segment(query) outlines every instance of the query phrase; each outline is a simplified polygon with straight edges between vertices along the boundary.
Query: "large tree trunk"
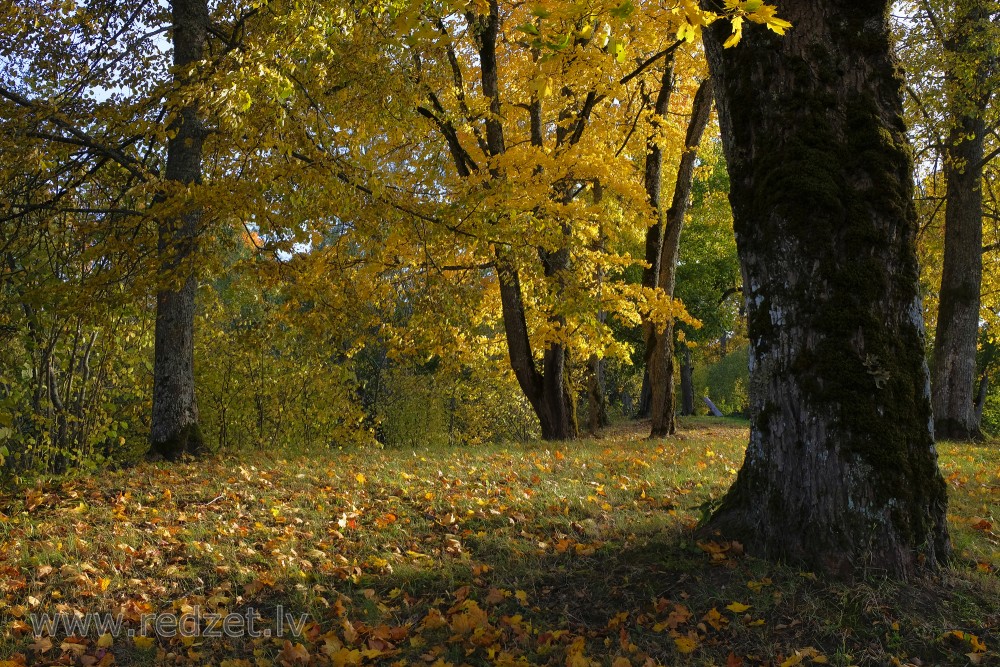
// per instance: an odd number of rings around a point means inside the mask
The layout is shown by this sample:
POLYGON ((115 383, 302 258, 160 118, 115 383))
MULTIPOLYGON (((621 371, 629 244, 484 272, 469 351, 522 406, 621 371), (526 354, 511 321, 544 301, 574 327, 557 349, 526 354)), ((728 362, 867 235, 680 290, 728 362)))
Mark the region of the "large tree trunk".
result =
MULTIPOLYGON (((662 248, 660 254, 658 287, 670 297, 674 296, 681 235, 693 183, 697 148, 709 119, 712 103, 712 92, 710 78, 701 83, 693 101, 692 112, 685 138, 685 150, 680 159, 671 206, 666 214, 662 248)), ((675 412, 676 396, 674 382, 674 323, 670 320, 662 331, 652 330, 654 341, 648 364, 651 389, 651 437, 662 437, 676 432, 675 412)))
POLYGON ((704 529, 742 540, 751 554, 800 563, 826 573, 881 572, 900 577, 946 561, 950 548, 946 524, 946 488, 936 462, 915 248, 916 219, 912 199, 912 165, 902 118, 901 87, 890 55, 887 2, 852 3, 849 8, 833 0, 798 0, 781 7, 794 26, 783 38, 762 29, 749 30, 736 48, 721 48, 731 29, 722 20, 705 34, 731 181, 731 201, 746 298, 750 344, 751 435, 739 476, 704 529))
MULTIPOLYGON (((939 439, 971 440, 980 437, 979 422, 976 416, 973 393, 975 380, 982 272, 981 256, 983 213, 982 177, 986 126, 981 112, 990 94, 983 89, 988 58, 980 57, 974 65, 977 71, 970 77, 966 72, 950 73, 949 105, 957 111, 946 148, 945 164, 946 192, 944 255, 933 360, 933 406, 935 417, 935 436, 939 439)), ((986 15, 982 0, 968 0, 955 4, 956 17, 952 33, 944 47, 954 55, 956 69, 966 66, 965 60, 976 55, 975 32, 986 15)))
MULTIPOLYGON (((203 448, 194 383, 194 326, 196 279, 194 265, 194 251, 201 215, 200 209, 188 207, 182 214, 168 213, 158 222, 158 245, 162 286, 158 289, 155 331, 153 402, 151 424, 151 452, 174 460, 184 453, 198 454, 203 448)), ((167 181, 185 185, 201 183, 202 147, 205 133, 196 104, 188 103, 178 111, 171 128, 175 133, 169 141, 165 175, 167 181)), ((172 4, 175 80, 181 84, 187 80, 189 67, 203 58, 209 20, 207 0, 174 0, 172 4)))

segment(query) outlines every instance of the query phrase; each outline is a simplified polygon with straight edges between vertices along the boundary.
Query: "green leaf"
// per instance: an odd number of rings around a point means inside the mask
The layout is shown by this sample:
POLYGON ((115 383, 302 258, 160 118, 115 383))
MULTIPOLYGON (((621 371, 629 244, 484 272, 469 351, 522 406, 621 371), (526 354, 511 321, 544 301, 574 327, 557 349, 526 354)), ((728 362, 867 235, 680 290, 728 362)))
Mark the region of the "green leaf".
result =
POLYGON ((620 19, 625 19, 633 13, 635 9, 631 0, 626 0, 618 6, 608 11, 614 17, 620 19))
POLYGON ((277 92, 277 97, 278 101, 283 102, 290 98, 294 92, 294 86, 289 82, 284 82, 277 92))
POLYGON ((623 41, 613 37, 609 39, 607 46, 607 52, 615 57, 616 61, 620 63, 624 62, 626 58, 625 47, 623 41))
POLYGON ((560 41, 556 42, 551 42, 547 45, 554 50, 560 51, 568 47, 570 43, 572 38, 571 34, 567 33, 560 41))
POLYGON ((540 34, 538 28, 534 25, 529 23, 525 23, 516 27, 516 30, 523 32, 527 34, 538 36, 540 34))

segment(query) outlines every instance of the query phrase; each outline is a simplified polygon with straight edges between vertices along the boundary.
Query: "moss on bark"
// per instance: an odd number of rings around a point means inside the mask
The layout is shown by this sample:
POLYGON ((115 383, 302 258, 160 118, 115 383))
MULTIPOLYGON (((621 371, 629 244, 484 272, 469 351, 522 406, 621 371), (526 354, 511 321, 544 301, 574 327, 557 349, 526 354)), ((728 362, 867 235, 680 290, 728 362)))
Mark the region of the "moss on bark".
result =
POLYGON ((184 455, 199 456, 204 454, 207 450, 200 428, 197 424, 189 424, 181 429, 174 435, 164 440, 151 442, 150 455, 159 456, 169 461, 176 461, 184 455))
POLYGON ((747 458, 735 484, 709 526, 743 536, 761 555, 803 561, 837 575, 865 562, 903 576, 918 566, 922 549, 930 566, 944 559, 949 551, 944 520, 945 492, 930 431, 930 408, 919 307, 911 165, 884 18, 874 15, 870 5, 849 16, 826 0, 805 0, 785 9, 796 28, 783 38, 754 33, 735 49, 721 50, 722 28, 712 28, 706 42, 717 90, 731 177, 734 226, 748 293, 748 325, 751 342, 752 432, 747 458))

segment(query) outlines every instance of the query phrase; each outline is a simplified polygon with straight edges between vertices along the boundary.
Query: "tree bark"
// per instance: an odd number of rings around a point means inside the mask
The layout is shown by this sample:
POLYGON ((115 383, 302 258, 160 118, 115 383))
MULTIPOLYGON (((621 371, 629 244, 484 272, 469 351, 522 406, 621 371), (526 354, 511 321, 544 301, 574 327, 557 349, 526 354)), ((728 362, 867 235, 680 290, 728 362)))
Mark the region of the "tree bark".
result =
MULTIPOLYGON (((983 89, 989 57, 976 58, 974 74, 970 77, 949 73, 949 104, 957 113, 945 150, 946 205, 944 254, 932 369, 933 406, 935 417, 935 435, 938 439, 971 440, 981 437, 973 395, 976 376, 976 355, 980 314, 980 299, 982 279, 983 165, 986 125, 982 114, 990 94, 983 89)), ((954 9, 957 14, 952 34, 944 46, 956 60, 955 67, 963 67, 963 61, 976 56, 975 38, 978 25, 987 16, 981 0, 957 2, 954 9)))
POLYGON ((681 381, 681 416, 690 416, 694 414, 693 364, 692 364, 690 350, 685 343, 683 346, 683 360, 680 371, 681 381))
MULTIPOLYGON (((158 223, 158 248, 160 259, 160 277, 163 282, 157 294, 154 352, 154 377, 150 441, 152 453, 173 460, 185 453, 196 454, 203 452, 204 444, 198 423, 199 417, 194 384, 194 328, 196 281, 194 262, 195 245, 202 214, 200 209, 187 206, 180 214, 168 213, 158 223)), ((169 139, 165 175, 168 182, 186 186, 201 183, 202 150, 205 133, 196 103, 188 103, 178 109, 171 128, 175 134, 169 139)), ((175 0, 171 3, 173 22, 174 77, 177 84, 182 85, 188 80, 188 68, 203 58, 209 21, 207 0, 175 0)), ((167 197, 158 197, 158 203, 163 204, 167 197)))
POLYGON ((988 397, 989 389, 989 374, 983 373, 979 380, 974 410, 976 422, 981 423, 982 416, 986 401, 988 397))
POLYGON ((587 385, 588 405, 588 429, 591 435, 596 435, 601 429, 609 424, 605 386, 604 361, 596 355, 591 355, 588 361, 588 381, 587 385))
MULTIPOLYGON (((644 168, 644 186, 648 200, 654 215, 654 223, 647 228, 645 239, 645 249, 644 258, 647 266, 643 271, 642 285, 652 289, 657 288, 660 274, 660 264, 663 245, 664 217, 661 205, 663 150, 654 139, 658 125, 666 117, 673 88, 673 53, 667 55, 661 80, 661 85, 652 109, 651 134, 647 141, 647 151, 644 168)), ((654 326, 647 318, 642 322, 645 344, 643 378, 636 417, 642 419, 651 415, 652 405, 652 387, 650 379, 651 362, 657 338, 654 326)))
POLYGON ((751 435, 739 476, 703 530, 741 540, 751 554, 798 563, 830 575, 876 572, 902 577, 945 562, 951 549, 946 526, 946 488, 936 462, 915 247, 916 215, 912 200, 912 164, 902 117, 901 87, 890 52, 887 2, 854 3, 848 8, 833 0, 802 0, 782 5, 782 14, 795 25, 781 38, 764 29, 747 31, 738 47, 721 48, 731 29, 722 20, 704 33, 731 181, 730 197, 746 298, 750 344, 751 435))
MULTIPOLYGON (((685 138, 685 150, 680 160, 671 206, 666 214, 662 248, 660 253, 658 287, 672 298, 674 294, 681 235, 693 183, 697 148, 709 119, 712 103, 712 92, 710 78, 700 84, 693 101, 692 112, 685 138)), ((662 332, 651 328, 654 341, 648 364, 651 389, 651 437, 663 437, 676 432, 675 412, 676 396, 674 384, 674 321, 669 321, 662 332)))

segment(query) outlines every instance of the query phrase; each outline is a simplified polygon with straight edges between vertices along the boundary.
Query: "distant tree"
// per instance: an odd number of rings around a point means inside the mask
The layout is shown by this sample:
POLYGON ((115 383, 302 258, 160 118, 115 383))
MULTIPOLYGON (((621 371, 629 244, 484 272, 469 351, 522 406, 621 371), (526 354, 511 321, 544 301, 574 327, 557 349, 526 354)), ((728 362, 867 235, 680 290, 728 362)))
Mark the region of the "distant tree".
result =
POLYGON ((756 29, 733 49, 722 48, 730 32, 720 24, 704 31, 730 177, 734 225, 743 276, 750 344, 751 435, 745 460, 736 480, 705 528, 742 540, 752 554, 803 563, 821 572, 845 576, 859 569, 903 576, 946 562, 950 548, 946 522, 946 487, 937 466, 919 295, 912 165, 903 119, 901 86, 890 51, 887 2, 853 3, 849 8, 830 0, 803 0, 785 5, 792 28, 783 38, 756 29))
POLYGON ((942 233, 935 219, 943 216, 943 245, 933 263, 940 264, 940 284, 930 287, 937 296, 932 371, 932 387, 936 437, 943 439, 973 439, 979 436, 979 419, 976 404, 977 356, 984 278, 983 254, 993 257, 990 247, 983 248, 984 206, 984 178, 990 161, 1000 158, 998 151, 987 151, 987 139, 1000 126, 995 107, 994 90, 1000 81, 997 50, 1000 43, 1000 6, 987 0, 963 0, 947 3, 927 0, 903 4, 901 11, 907 17, 899 24, 899 51, 908 73, 908 111, 924 172, 932 165, 932 175, 923 194, 934 200, 925 226, 925 236, 942 233))
MULTIPOLYGON (((671 204, 663 216, 663 229, 658 259, 656 263, 658 275, 656 286, 672 299, 674 296, 682 231, 688 210, 694 178, 697 150, 709 119, 712 105, 712 92, 710 80, 706 79, 700 85, 692 103, 691 116, 685 136, 685 141, 678 167, 671 204)), ((660 437, 672 434, 676 431, 675 416, 676 394, 674 384, 674 322, 670 319, 661 330, 651 327, 651 334, 647 339, 649 349, 647 353, 651 393, 651 437, 660 437)))

